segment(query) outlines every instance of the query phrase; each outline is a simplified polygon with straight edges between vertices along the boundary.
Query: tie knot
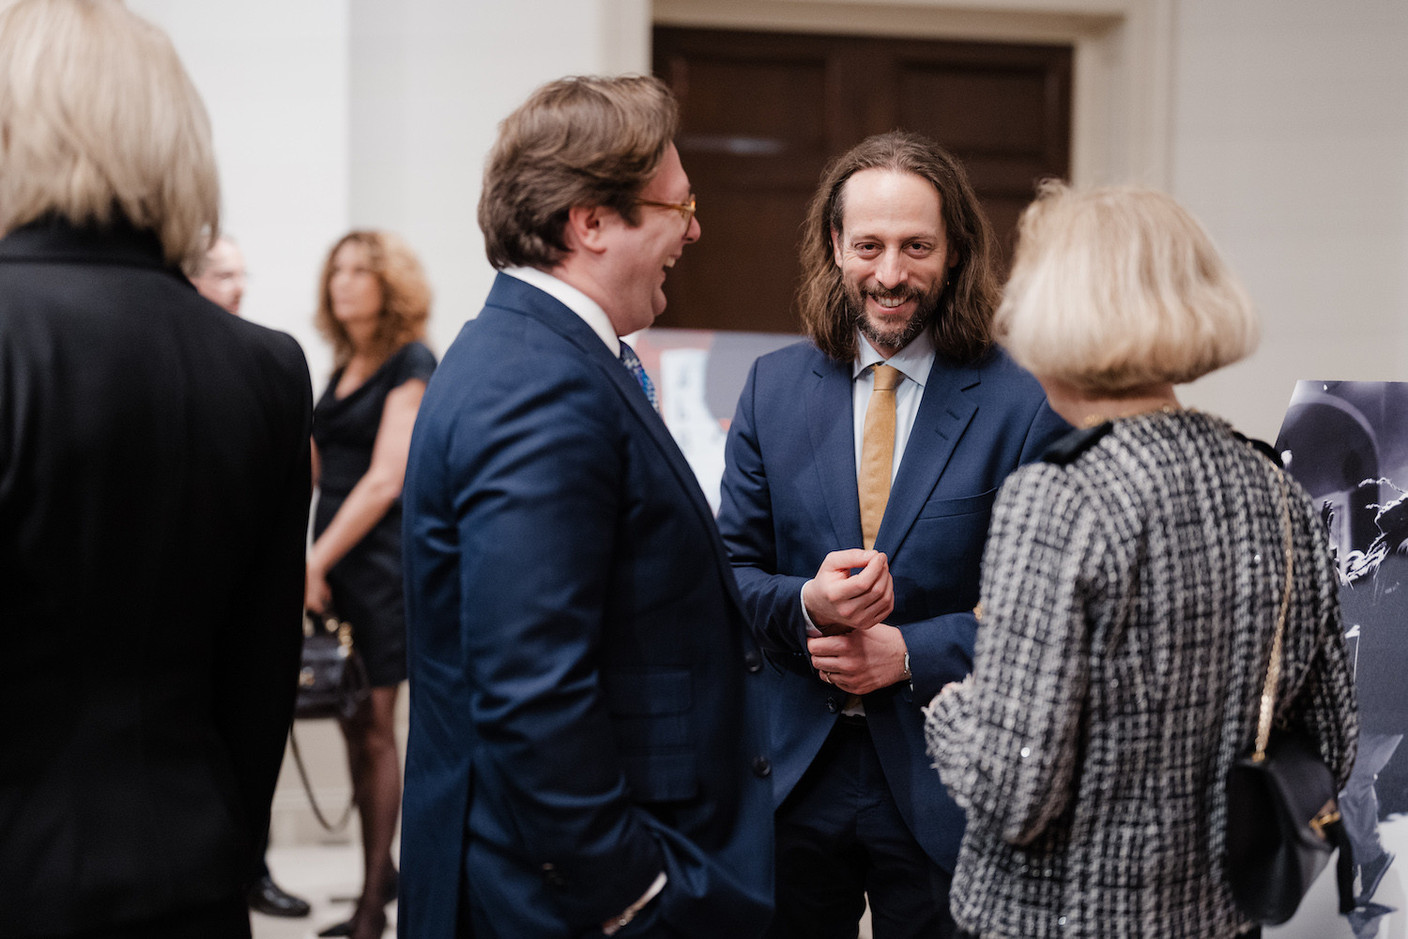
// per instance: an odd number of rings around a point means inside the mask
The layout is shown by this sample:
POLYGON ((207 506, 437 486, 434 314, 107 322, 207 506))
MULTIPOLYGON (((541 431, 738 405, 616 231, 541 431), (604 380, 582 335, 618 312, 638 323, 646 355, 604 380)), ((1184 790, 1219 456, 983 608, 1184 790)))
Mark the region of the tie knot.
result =
POLYGON ((873 371, 874 391, 894 391, 904 379, 904 374, 897 368, 887 365, 875 365, 873 371))

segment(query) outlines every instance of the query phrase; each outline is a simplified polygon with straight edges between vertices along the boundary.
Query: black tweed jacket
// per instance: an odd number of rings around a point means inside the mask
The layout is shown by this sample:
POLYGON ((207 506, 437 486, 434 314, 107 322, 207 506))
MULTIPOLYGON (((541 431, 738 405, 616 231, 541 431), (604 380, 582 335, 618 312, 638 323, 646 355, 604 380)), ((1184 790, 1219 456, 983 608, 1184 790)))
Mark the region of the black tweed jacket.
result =
MULTIPOLYGON (((1182 410, 1121 420, 1085 450, 1016 471, 1004 485, 995 507, 982 575, 983 616, 972 678, 934 699, 925 728, 941 778, 968 812, 968 825, 953 886, 953 911, 961 927, 985 937, 1141 937, 1227 938, 1249 928, 1233 904, 1224 871, 1225 779, 1230 763, 1250 750, 1284 578, 1283 513, 1275 466, 1216 417, 1182 410)), ((1356 699, 1341 634, 1335 575, 1322 524, 1300 486, 1290 482, 1295 571, 1277 720, 1307 729, 1343 785, 1354 759, 1357 735, 1356 699)))

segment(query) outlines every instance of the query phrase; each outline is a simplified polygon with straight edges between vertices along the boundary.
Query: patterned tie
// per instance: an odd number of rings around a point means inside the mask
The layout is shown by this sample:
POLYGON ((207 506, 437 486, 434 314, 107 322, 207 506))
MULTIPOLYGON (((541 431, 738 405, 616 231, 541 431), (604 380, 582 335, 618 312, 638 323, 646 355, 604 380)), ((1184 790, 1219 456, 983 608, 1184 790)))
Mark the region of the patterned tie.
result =
POLYGON ((656 390, 640 359, 634 350, 626 342, 620 341, 620 360, 637 380, 654 410, 659 411, 659 403, 656 390))
POLYGON ((884 513, 890 490, 895 440, 896 402, 896 388, 904 379, 903 373, 889 365, 876 365, 873 369, 874 386, 869 401, 864 422, 861 463, 858 480, 858 489, 864 548, 873 548, 884 513))

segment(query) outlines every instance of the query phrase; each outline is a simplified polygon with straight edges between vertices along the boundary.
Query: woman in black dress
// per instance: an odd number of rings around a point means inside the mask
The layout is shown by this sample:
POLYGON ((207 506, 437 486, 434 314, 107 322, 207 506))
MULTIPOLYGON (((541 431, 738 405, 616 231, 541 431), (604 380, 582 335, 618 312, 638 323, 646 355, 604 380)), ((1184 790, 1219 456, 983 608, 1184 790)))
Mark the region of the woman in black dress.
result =
POLYGON ((418 260, 398 237, 381 231, 353 231, 337 242, 323 267, 316 324, 333 347, 335 369, 314 413, 314 454, 319 493, 314 519, 314 541, 308 559, 305 604, 316 613, 329 608, 351 623, 373 687, 370 698, 352 719, 342 724, 363 838, 364 886, 352 920, 321 933, 362 938, 380 936, 386 924, 384 905, 394 898, 396 875, 390 854, 400 803, 400 771, 393 723, 398 687, 406 676, 404 607, 401 566, 401 494, 411 433, 426 382, 435 366, 434 356, 422 342, 431 295, 418 260))

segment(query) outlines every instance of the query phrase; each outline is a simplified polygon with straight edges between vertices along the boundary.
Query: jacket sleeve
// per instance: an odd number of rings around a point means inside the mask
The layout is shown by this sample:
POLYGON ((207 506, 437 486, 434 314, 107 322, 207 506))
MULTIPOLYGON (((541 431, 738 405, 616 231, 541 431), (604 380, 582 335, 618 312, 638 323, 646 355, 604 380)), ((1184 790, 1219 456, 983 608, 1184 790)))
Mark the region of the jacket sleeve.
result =
POLYGON ((1101 515, 1072 491, 1057 493, 1061 469, 1043 464, 1014 473, 999 495, 984 559, 982 628, 978 631, 975 675, 934 699, 925 724, 929 750, 944 781, 973 824, 998 830, 1006 841, 1020 845, 1034 840, 1069 803, 1078 755, 1080 716, 1090 680, 1086 600, 1107 579, 1099 563, 1106 554, 1106 542, 1095 520, 1101 515))

